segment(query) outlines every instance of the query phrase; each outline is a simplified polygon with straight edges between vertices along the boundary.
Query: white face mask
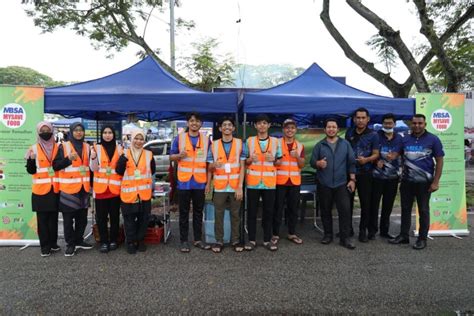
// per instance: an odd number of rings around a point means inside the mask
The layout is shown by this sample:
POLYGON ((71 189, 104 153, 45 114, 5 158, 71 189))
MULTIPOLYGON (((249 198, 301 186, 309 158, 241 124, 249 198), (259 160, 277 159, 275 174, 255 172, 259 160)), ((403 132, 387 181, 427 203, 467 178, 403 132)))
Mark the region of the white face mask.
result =
POLYGON ((394 129, 392 128, 390 129, 384 128, 381 129, 386 133, 393 133, 394 129))

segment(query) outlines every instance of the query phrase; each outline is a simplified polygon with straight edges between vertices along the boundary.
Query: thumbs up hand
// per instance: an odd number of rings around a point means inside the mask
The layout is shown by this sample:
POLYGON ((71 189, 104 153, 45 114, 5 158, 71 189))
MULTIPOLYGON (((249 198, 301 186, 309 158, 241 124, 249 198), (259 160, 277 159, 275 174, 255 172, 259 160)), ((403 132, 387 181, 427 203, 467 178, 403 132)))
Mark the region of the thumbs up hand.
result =
POLYGON ((321 169, 325 169, 327 166, 327 161, 326 157, 321 158, 323 159, 317 161, 317 167, 319 167, 321 169))

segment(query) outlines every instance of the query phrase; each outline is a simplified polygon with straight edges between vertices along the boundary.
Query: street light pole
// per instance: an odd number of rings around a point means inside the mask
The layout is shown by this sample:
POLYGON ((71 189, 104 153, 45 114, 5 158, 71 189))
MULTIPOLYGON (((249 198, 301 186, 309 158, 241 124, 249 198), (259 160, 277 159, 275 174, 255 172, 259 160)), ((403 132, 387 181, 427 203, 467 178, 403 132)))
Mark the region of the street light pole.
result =
POLYGON ((175 0, 171 0, 169 1, 170 5, 170 65, 173 70, 175 69, 175 23, 174 14, 175 0))

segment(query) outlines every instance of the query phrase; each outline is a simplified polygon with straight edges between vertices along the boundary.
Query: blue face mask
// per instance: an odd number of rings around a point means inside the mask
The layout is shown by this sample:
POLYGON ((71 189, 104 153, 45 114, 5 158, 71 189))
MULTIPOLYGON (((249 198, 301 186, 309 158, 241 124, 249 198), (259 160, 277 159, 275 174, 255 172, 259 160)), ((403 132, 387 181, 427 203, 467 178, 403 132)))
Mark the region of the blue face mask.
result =
POLYGON ((393 133, 394 131, 394 129, 392 128, 390 129, 384 128, 381 129, 386 133, 393 133))

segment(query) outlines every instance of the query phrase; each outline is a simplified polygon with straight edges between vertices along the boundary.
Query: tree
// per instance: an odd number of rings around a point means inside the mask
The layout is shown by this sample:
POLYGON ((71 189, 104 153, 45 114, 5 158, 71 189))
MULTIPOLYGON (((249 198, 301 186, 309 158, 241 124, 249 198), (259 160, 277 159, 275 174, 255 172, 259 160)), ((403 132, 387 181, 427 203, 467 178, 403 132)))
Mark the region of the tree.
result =
MULTIPOLYGON (((413 0, 422 26, 420 32, 427 40, 427 50, 418 62, 413 53, 407 46, 400 36, 400 32, 395 30, 385 21, 368 8, 359 0, 346 0, 347 4, 356 12, 377 28, 379 36, 383 38, 387 45, 393 48, 401 62, 406 67, 410 74, 404 83, 400 83, 391 77, 390 73, 378 70, 373 63, 368 61, 355 52, 334 25, 329 15, 330 0, 323 0, 323 7, 320 17, 328 31, 342 49, 347 57, 355 63, 365 72, 386 86, 395 97, 407 97, 413 84, 419 92, 430 92, 429 82, 424 73, 425 69, 435 56, 438 60, 446 81, 446 89, 449 93, 458 91, 462 77, 451 56, 447 52, 447 44, 455 38, 457 34, 468 31, 472 33, 470 20, 474 17, 474 6, 471 0, 450 1, 442 0, 432 0, 428 6, 424 0, 413 0), (451 12, 449 18, 440 19, 436 17, 435 12, 451 12), (440 22, 435 25, 434 20, 440 22)), ((457 41, 453 48, 458 51, 457 41)))
MULTIPOLYGON (((183 82, 188 82, 185 78, 169 67, 158 55, 159 50, 152 48, 145 39, 147 25, 155 9, 163 10, 163 0, 120 0, 114 1, 106 0, 74 1, 51 0, 47 1, 22 1, 26 3, 33 2, 33 7, 26 9, 27 14, 34 19, 35 25, 41 28, 43 32, 52 32, 58 28, 70 28, 79 35, 88 37, 95 48, 105 48, 108 52, 119 51, 133 43, 142 48, 144 52, 138 52, 141 57, 145 54, 151 56, 167 70, 183 82), (143 32, 139 32, 139 22, 143 32)), ((177 25, 188 29, 194 27, 194 22, 190 21, 179 20, 177 25)), ((179 0, 175 4, 179 6, 179 0)))
POLYGON ((259 88, 270 88, 288 81, 300 75, 305 69, 300 67, 295 67, 288 64, 278 64, 256 65, 249 65, 241 64, 237 66, 234 78, 236 85, 240 87, 259 88))
POLYGON ((33 85, 49 87, 54 86, 59 86, 67 83, 60 81, 55 81, 50 77, 30 68, 17 66, 8 66, 10 67, 0 68, 0 84, 17 85, 33 85))
POLYGON ((234 81, 233 76, 235 64, 233 57, 229 54, 221 55, 215 53, 220 43, 214 38, 207 38, 200 42, 192 43, 195 52, 189 56, 184 58, 184 62, 182 64, 183 70, 187 73, 187 77, 190 78, 193 87, 205 91, 212 91, 213 88, 225 85, 232 85, 234 81))

